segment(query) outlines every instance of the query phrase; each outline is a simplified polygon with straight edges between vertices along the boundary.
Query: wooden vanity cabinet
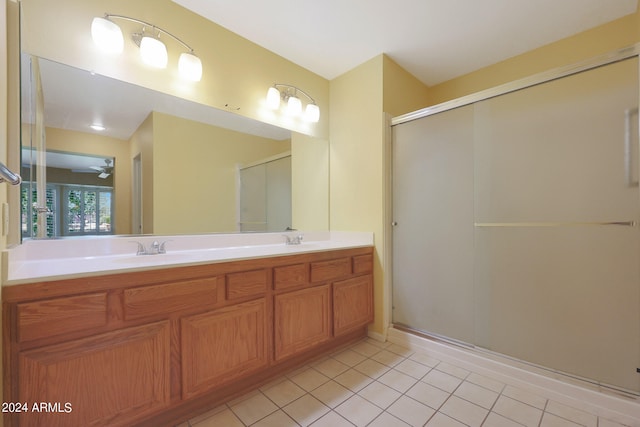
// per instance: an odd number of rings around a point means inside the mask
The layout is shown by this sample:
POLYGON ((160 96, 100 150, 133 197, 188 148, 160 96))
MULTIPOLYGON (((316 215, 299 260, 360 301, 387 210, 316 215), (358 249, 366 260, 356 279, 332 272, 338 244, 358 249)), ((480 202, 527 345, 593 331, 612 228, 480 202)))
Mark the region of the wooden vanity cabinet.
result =
POLYGON ((4 401, 25 404, 26 412, 4 412, 5 426, 173 426, 251 389, 315 357, 365 336, 367 324, 373 320, 372 266, 373 250, 369 247, 135 272, 3 287, 4 401))

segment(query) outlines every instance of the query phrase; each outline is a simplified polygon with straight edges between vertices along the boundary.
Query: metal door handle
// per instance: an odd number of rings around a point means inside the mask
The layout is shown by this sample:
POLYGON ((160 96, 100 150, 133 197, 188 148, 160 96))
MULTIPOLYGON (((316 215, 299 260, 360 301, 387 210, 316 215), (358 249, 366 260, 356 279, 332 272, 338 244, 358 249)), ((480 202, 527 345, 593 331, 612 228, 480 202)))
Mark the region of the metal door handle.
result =
POLYGON ((632 131, 633 117, 638 115, 638 108, 634 108, 625 110, 625 123, 624 146, 624 164, 625 182, 628 187, 636 187, 640 184, 632 178, 632 173, 632 131))

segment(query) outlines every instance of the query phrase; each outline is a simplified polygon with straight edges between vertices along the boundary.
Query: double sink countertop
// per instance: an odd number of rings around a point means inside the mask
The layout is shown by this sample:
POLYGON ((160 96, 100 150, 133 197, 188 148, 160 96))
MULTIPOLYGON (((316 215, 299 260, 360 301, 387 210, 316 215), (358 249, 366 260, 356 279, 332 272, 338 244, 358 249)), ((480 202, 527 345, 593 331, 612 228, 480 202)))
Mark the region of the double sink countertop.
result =
POLYGON ((177 266, 184 266, 323 251, 371 246, 374 242, 372 232, 302 232, 294 231, 282 233, 250 233, 159 236, 153 235, 131 236, 111 236, 64 239, 26 240, 21 244, 3 251, 2 258, 3 286, 134 271, 139 271, 177 266), (166 253, 150 255, 136 255, 138 242, 149 248, 156 242, 165 244, 166 253), (285 236, 304 236, 301 244, 287 245, 285 236))

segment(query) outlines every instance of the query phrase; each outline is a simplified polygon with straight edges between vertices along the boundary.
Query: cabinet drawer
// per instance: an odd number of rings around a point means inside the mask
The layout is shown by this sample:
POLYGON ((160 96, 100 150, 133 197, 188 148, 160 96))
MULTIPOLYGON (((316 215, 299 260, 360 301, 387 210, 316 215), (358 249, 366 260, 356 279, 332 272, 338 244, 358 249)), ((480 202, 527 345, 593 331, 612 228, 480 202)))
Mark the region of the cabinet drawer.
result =
POLYGON ((201 307, 209 307, 214 305, 223 298, 218 296, 222 288, 218 277, 208 278, 157 285, 128 289, 124 291, 124 309, 125 319, 129 320, 169 313, 201 307))
POLYGON ((351 258, 342 258, 333 260, 311 263, 311 281, 314 282, 326 281, 339 278, 342 278, 351 274, 351 258))
POLYGON ((268 277, 269 270, 265 269, 257 270, 228 274, 226 277, 226 295, 228 300, 233 300, 246 298, 263 295, 267 291, 268 277))
POLYGON ((353 270, 354 274, 365 273, 373 273, 373 254, 368 254, 366 255, 353 256, 353 270))
POLYGON ((96 293, 86 295, 74 296, 41 301, 17 304, 18 342, 28 341, 64 333, 74 332, 104 326, 107 322, 107 293, 96 293))
POLYGON ((298 264, 274 268, 274 289, 278 290, 285 289, 306 284, 308 281, 308 273, 309 269, 307 264, 298 264))

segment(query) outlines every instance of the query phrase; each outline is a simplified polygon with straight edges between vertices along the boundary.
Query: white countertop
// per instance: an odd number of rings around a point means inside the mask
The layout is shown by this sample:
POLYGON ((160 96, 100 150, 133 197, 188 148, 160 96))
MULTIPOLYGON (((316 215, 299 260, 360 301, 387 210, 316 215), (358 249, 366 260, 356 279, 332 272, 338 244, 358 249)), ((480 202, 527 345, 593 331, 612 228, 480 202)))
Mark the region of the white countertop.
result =
POLYGON ((184 236, 116 236, 89 238, 30 240, 3 252, 3 286, 8 286, 39 281, 46 281, 170 267, 296 254, 321 251, 362 247, 373 245, 373 232, 289 232, 285 233, 265 233, 219 234, 184 236), (154 241, 166 243, 166 253, 155 255, 136 255, 137 247, 136 242, 141 242, 148 248, 154 241), (305 237, 300 245, 285 245, 283 234, 295 235, 301 234, 305 237))

